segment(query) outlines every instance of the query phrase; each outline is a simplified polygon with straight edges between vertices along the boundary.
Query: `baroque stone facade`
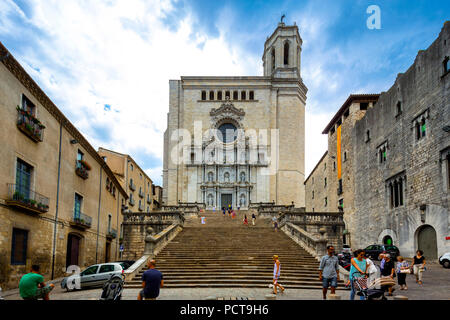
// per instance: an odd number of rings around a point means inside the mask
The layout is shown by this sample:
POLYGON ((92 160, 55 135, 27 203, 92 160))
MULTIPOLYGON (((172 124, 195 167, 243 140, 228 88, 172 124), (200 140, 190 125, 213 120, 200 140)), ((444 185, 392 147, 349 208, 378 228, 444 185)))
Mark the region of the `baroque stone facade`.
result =
POLYGON ((179 80, 170 81, 170 100, 167 129, 164 138, 163 197, 164 204, 174 205, 180 202, 192 202, 205 203, 208 209, 220 208, 230 205, 247 209, 250 203, 274 201, 279 204, 290 204, 294 202, 297 207, 304 207, 304 116, 307 90, 300 77, 300 58, 302 41, 298 32, 297 26, 286 26, 282 22, 265 43, 263 59, 264 63, 264 77, 183 77, 179 80))

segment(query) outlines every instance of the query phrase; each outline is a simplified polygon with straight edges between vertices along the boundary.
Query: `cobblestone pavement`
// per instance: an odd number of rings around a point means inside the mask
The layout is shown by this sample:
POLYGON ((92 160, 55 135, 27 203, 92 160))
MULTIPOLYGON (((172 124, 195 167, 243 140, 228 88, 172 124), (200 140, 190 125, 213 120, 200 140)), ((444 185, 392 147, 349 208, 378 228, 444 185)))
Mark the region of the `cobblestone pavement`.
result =
MULTIPOLYGON (((416 284, 414 275, 408 275, 407 279, 408 291, 399 290, 395 290, 394 295, 400 295, 407 296, 409 300, 450 300, 450 269, 445 269, 437 263, 427 265, 427 269, 424 273, 423 280, 423 285, 416 284)), ((246 298, 258 300, 264 300, 266 295, 271 294, 271 289, 233 288, 210 288, 200 289, 196 288, 190 289, 166 289, 162 288, 159 300, 204 300, 211 296, 220 297, 227 299, 234 298, 246 298)), ((58 300, 98 300, 101 295, 101 289, 90 289, 71 292, 66 292, 57 283, 51 295, 51 299, 58 300)), ((285 294, 277 294, 277 300, 322 300, 321 290, 291 289, 287 288, 285 294)), ((135 300, 140 289, 124 289, 123 296, 123 300, 135 300)), ((21 299, 17 289, 13 290, 3 292, 4 300, 12 300, 21 299)), ((337 293, 343 300, 349 299, 349 290, 338 290, 337 293)), ((393 297, 388 297, 388 299, 393 299, 393 297)))

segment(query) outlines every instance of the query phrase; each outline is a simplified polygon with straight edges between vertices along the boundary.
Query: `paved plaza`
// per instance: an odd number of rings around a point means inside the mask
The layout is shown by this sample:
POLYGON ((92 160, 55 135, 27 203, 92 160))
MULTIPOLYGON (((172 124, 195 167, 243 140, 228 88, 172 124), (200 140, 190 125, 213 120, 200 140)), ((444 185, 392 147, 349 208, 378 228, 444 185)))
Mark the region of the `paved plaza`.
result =
MULTIPOLYGON (((450 300, 450 269, 445 269, 437 263, 433 263, 428 265, 426 272, 424 274, 424 284, 421 286, 415 283, 415 277, 412 275, 408 275, 407 279, 408 291, 398 290, 394 291, 394 295, 400 295, 407 296, 409 300, 450 300)), ((241 298, 255 300, 264 300, 266 295, 271 294, 271 289, 241 288, 201 288, 166 289, 162 288, 160 295, 159 300, 204 300, 212 297, 228 299, 241 298)), ((56 286, 51 296, 52 300, 98 300, 101 295, 102 289, 92 289, 69 292, 62 289, 57 282, 56 286)), ((321 290, 299 289, 292 289, 286 288, 286 293, 277 295, 277 300, 322 300, 322 295, 321 290)), ((123 296, 123 300, 135 300, 140 289, 124 289, 123 296)), ((21 299, 17 289, 4 292, 3 296, 5 300, 14 300, 21 299)), ((349 298, 350 290, 338 290, 337 293, 343 301, 349 298)), ((394 297, 388 297, 390 301, 394 297)))

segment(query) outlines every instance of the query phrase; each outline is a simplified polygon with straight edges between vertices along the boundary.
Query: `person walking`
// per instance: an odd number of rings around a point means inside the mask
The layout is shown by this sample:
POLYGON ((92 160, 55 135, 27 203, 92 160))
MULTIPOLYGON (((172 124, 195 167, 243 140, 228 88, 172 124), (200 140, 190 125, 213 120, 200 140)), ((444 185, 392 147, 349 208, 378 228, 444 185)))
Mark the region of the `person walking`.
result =
POLYGON ((412 263, 411 267, 413 270, 413 272, 416 277, 416 283, 417 283, 421 285, 423 284, 422 279, 422 275, 424 270, 425 264, 426 263, 425 258, 423 255, 423 251, 421 250, 417 250, 415 255, 413 259, 413 265, 412 263))
POLYGON ((277 295, 277 287, 279 287, 282 291, 283 294, 285 290, 285 289, 278 281, 280 277, 281 267, 281 263, 279 259, 278 255, 273 255, 274 266, 273 277, 273 294, 277 295))
MULTIPOLYGON (((394 263, 391 259, 390 254, 385 254, 384 261, 385 259, 384 267, 381 272, 381 276, 388 277, 390 277, 392 280, 395 276, 395 267, 394 263)), ((393 286, 390 286, 386 289, 388 289, 388 296, 392 296, 393 286)), ((384 286, 382 286, 383 289, 383 287, 387 288, 384 286)))
MULTIPOLYGON (((354 258, 351 259, 351 266, 349 274, 349 276, 351 287, 350 300, 354 300, 355 295, 356 293, 356 289, 354 283, 354 281, 358 278, 362 278, 367 277, 367 272, 366 274, 367 267, 367 263, 365 259, 365 252, 361 249, 359 249, 354 252, 354 258)), ((360 300, 365 300, 364 296, 360 295, 360 300)))
POLYGON ((222 207, 223 217, 227 216, 226 215, 226 211, 225 207, 222 207))
POLYGON ((378 276, 378 270, 373 261, 370 259, 366 257, 367 268, 368 278, 368 283, 370 284, 374 282, 378 276))
POLYGON ((272 218, 273 228, 274 226, 274 231, 277 232, 278 228, 278 224, 277 219, 275 216, 272 218))
POLYGON ((22 299, 27 300, 39 300, 37 299, 49 300, 49 293, 54 289, 54 284, 45 285, 44 281, 44 277, 39 273, 40 269, 40 265, 32 265, 30 272, 22 276, 19 282, 19 292, 22 299))
POLYGON ((138 295, 138 300, 154 300, 158 297, 160 292, 160 288, 164 287, 163 275, 160 271, 156 269, 156 261, 153 259, 149 259, 147 264, 148 268, 142 275, 142 284, 143 290, 140 291, 138 295))
POLYGON ((328 287, 331 287, 331 294, 335 294, 335 291, 337 287, 337 283, 340 279, 339 278, 339 261, 335 253, 335 248, 330 244, 327 248, 327 255, 323 256, 321 259, 319 267, 319 280, 322 281, 323 290, 323 299, 326 300, 327 290, 328 292, 328 287))
POLYGON ((397 259, 397 263, 396 270, 398 279, 398 283, 400 287, 400 290, 408 290, 406 283, 406 277, 409 272, 410 274, 410 268, 408 262, 404 260, 402 256, 398 256, 397 259))
POLYGON ((252 225, 255 226, 256 222, 256 216, 253 212, 252 214, 252 225))
POLYGON ((244 215, 243 224, 247 226, 248 227, 249 226, 247 217, 248 216, 244 215))

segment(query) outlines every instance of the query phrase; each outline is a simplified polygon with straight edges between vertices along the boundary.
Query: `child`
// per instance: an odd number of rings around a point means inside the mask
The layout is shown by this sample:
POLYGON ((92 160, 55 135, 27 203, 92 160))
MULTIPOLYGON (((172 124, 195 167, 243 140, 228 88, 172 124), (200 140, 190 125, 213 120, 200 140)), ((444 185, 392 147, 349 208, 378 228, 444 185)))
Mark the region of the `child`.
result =
POLYGON ((244 220, 243 224, 244 222, 244 226, 245 224, 248 228, 248 225, 249 227, 247 217, 245 214, 243 222, 244 220))

